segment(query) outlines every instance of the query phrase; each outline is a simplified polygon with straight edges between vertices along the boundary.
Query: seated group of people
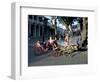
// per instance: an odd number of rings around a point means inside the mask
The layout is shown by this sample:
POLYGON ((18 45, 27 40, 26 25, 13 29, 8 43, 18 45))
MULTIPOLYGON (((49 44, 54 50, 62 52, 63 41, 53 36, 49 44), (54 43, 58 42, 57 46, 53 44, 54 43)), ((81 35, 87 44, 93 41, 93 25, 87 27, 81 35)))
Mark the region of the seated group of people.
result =
MULTIPOLYGON (((46 42, 42 42, 42 43, 39 41, 36 42, 34 46, 34 50, 35 54, 39 54, 39 55, 43 53, 48 52, 48 50, 54 50, 58 48, 58 46, 57 39, 53 40, 51 36, 50 39, 46 42)), ((68 40, 68 35, 65 35, 65 33, 63 39, 66 45, 67 44, 69 43, 68 40)))
POLYGON ((46 52, 48 52, 48 50, 52 50, 56 48, 57 48, 57 44, 56 40, 49 40, 46 42, 41 43, 40 41, 37 41, 34 46, 34 50, 35 54, 39 54, 38 55, 42 54, 46 52))
MULTIPOLYGON (((59 49, 59 43, 60 45, 63 41, 64 47, 70 46, 70 48, 71 48, 69 41, 69 37, 68 33, 64 33, 64 35, 63 36, 59 36, 61 37, 59 38, 58 39, 56 35, 56 39, 52 39, 52 37, 50 37, 50 39, 48 41, 44 42, 37 41, 35 44, 33 49, 35 53, 36 54, 40 55, 49 51, 50 50, 55 50, 59 49), (60 40, 61 40, 61 41, 60 42, 60 40)), ((75 46, 72 46, 72 48, 76 47, 77 46, 79 48, 80 48, 82 43, 81 42, 81 37, 82 39, 81 34, 79 34, 79 36, 76 42, 76 45, 75 46)), ((72 44, 71 43, 71 45, 72 45, 72 44)), ((75 49, 73 49, 73 50, 74 50, 75 49)))

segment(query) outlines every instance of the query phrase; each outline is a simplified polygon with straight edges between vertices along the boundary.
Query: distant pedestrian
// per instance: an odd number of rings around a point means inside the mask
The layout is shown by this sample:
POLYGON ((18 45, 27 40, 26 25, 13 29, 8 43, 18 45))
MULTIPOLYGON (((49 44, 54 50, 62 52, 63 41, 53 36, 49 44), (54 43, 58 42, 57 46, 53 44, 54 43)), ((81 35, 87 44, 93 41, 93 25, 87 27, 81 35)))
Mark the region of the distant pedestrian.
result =
POLYGON ((77 38, 77 43, 76 41, 78 48, 80 48, 82 47, 82 36, 80 31, 79 34, 77 38))

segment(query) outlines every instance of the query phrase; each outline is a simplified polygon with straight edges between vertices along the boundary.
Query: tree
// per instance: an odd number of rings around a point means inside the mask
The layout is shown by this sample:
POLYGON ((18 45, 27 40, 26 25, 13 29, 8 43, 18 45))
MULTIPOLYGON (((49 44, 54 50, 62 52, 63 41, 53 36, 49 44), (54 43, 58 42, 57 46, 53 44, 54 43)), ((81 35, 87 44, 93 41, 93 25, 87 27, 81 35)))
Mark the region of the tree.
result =
MULTIPOLYGON (((53 16, 51 20, 52 26, 52 27, 55 31, 55 33, 54 33, 56 36, 57 32, 57 17, 55 16, 53 16)), ((55 36, 54 35, 54 37, 55 37, 55 36)))
POLYGON ((83 30, 81 31, 82 41, 82 45, 85 46, 86 46, 88 41, 87 40, 88 37, 87 36, 88 30, 87 32, 88 28, 88 19, 87 18, 83 18, 83 30))
POLYGON ((65 26, 68 31, 72 32, 72 28, 68 26, 72 23, 73 19, 73 17, 61 17, 59 18, 63 21, 62 22, 65 26))

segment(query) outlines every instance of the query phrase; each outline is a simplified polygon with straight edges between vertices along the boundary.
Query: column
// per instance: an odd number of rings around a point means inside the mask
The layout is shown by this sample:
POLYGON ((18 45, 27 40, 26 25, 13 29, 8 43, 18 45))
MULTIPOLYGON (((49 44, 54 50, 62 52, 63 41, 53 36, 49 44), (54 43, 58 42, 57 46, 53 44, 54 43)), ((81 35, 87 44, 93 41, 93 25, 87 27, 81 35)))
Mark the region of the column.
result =
POLYGON ((39 26, 39 38, 40 36, 40 24, 39 26))
POLYGON ((34 24, 34 37, 36 37, 36 24, 34 24))
POLYGON ((29 33, 27 34, 31 34, 31 23, 29 23, 28 31, 29 33))

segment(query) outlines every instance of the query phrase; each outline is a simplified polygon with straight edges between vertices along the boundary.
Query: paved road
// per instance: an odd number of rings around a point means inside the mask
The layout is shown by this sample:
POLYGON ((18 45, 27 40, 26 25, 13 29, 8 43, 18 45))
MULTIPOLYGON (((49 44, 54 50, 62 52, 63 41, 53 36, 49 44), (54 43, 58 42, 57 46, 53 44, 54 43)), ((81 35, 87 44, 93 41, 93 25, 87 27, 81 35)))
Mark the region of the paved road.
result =
POLYGON ((87 64, 88 63, 87 58, 87 51, 83 52, 79 52, 73 53, 76 55, 72 56, 68 56, 62 55, 64 56, 55 57, 50 55, 46 55, 38 57, 34 59, 33 58, 33 62, 30 63, 29 66, 39 66, 52 65, 68 65, 72 64, 70 65, 75 64, 87 64))

